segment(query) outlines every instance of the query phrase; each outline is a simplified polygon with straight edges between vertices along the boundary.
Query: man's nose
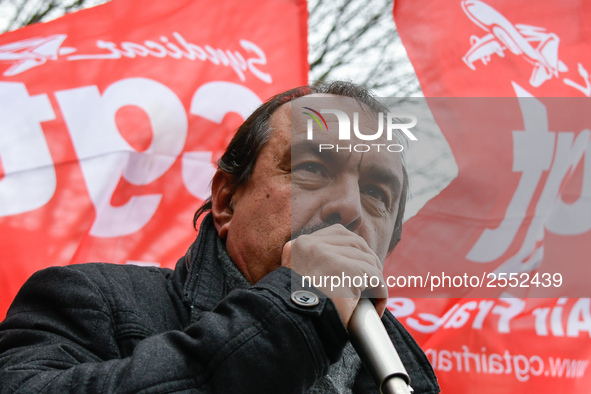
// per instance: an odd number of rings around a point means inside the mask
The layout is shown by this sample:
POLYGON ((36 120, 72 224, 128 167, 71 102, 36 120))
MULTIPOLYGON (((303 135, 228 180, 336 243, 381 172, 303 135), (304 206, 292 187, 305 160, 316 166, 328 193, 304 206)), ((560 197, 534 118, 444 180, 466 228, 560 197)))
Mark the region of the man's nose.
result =
POLYGON ((360 190, 357 181, 343 181, 335 184, 331 187, 327 201, 322 207, 320 212, 322 221, 329 224, 340 224, 352 231, 357 230, 361 225, 363 220, 360 190))

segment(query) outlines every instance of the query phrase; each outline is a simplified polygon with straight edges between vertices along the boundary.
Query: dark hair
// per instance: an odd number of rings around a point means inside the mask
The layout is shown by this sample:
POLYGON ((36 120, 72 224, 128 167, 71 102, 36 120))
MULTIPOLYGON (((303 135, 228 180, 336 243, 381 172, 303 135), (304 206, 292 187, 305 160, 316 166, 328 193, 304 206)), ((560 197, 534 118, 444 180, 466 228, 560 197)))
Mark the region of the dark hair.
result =
MULTIPOLYGON (((366 105, 375 112, 387 113, 388 109, 381 103, 366 89, 350 82, 337 81, 329 83, 318 83, 311 86, 302 86, 284 92, 274 96, 255 110, 239 128, 217 164, 219 169, 233 176, 233 188, 236 188, 249 180, 261 150, 269 139, 271 134, 270 118, 280 106, 297 98, 316 93, 323 93, 354 98, 366 105)), ((408 191, 408 175, 403 164, 403 178, 402 193, 394 231, 389 247, 391 251, 401 239, 402 223, 408 191)), ((211 197, 195 212, 193 223, 196 230, 199 217, 206 212, 212 209, 211 197)))

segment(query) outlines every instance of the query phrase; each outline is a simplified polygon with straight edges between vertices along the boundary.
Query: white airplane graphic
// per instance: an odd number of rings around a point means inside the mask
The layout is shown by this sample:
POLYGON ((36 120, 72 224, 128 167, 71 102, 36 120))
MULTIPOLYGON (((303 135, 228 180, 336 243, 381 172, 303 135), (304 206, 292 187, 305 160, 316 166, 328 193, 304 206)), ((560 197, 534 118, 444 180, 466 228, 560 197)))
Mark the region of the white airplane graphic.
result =
POLYGON ((37 37, 7 44, 0 46, 0 62, 5 62, 14 63, 2 74, 5 76, 11 76, 19 74, 34 67, 44 64, 48 60, 57 60, 59 55, 69 54, 75 52, 75 48, 66 47, 60 48, 67 35, 61 34, 57 34, 46 37, 37 37))
POLYGON ((470 41, 472 46, 462 59, 468 67, 475 70, 474 62, 480 60, 486 65, 490 60, 491 55, 496 54, 504 58, 504 50, 507 49, 516 55, 520 55, 530 63, 534 65, 534 69, 530 79, 530 84, 537 88, 548 79, 558 76, 558 72, 564 72, 568 70, 565 64, 558 59, 559 38, 556 34, 548 32, 544 28, 521 24, 514 25, 495 9, 481 1, 475 0, 465 0, 461 4, 466 15, 477 25, 488 33, 481 37, 471 36, 470 41))

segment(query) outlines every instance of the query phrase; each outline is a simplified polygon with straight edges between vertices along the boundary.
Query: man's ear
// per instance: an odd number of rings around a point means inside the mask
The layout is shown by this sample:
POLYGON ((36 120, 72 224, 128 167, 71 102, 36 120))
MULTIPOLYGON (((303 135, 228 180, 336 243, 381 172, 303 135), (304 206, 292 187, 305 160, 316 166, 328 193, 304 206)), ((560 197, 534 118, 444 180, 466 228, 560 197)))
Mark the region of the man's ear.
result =
POLYGON ((232 198, 234 194, 233 176, 219 169, 218 168, 212 180, 212 194, 211 198, 212 204, 212 213, 215 227, 221 239, 225 239, 228 231, 233 214, 232 198))

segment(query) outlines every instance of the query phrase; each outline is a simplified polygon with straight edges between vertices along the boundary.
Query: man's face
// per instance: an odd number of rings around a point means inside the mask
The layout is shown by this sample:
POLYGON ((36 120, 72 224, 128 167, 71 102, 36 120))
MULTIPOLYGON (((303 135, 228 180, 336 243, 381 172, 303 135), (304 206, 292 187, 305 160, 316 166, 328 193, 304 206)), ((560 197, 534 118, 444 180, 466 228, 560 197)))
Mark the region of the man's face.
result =
MULTIPOLYGON (((383 148, 378 153, 376 149, 365 152, 326 150, 319 152, 319 144, 354 145, 359 143, 391 144, 396 141, 360 141, 353 138, 350 141, 338 141, 338 122, 336 116, 326 115, 328 132, 315 132, 313 140, 307 140, 307 116, 302 108, 310 105, 309 99, 317 100, 320 97, 307 96, 282 106, 271 117, 271 137, 260 152, 252 176, 246 184, 239 186, 232 197, 232 217, 228 227, 226 246, 229 254, 251 283, 255 283, 267 274, 280 266, 283 247, 294 233, 305 232, 339 223, 361 237, 382 261, 385 259, 394 228, 402 190, 402 163, 400 153, 389 152, 383 148)), ((368 110, 364 112, 357 101, 344 97, 322 95, 327 101, 324 108, 335 108, 346 112, 353 123, 353 112, 359 112, 359 130, 365 134, 373 134, 378 129, 377 116, 368 110)), ((321 103, 312 101, 317 107, 321 103)))

